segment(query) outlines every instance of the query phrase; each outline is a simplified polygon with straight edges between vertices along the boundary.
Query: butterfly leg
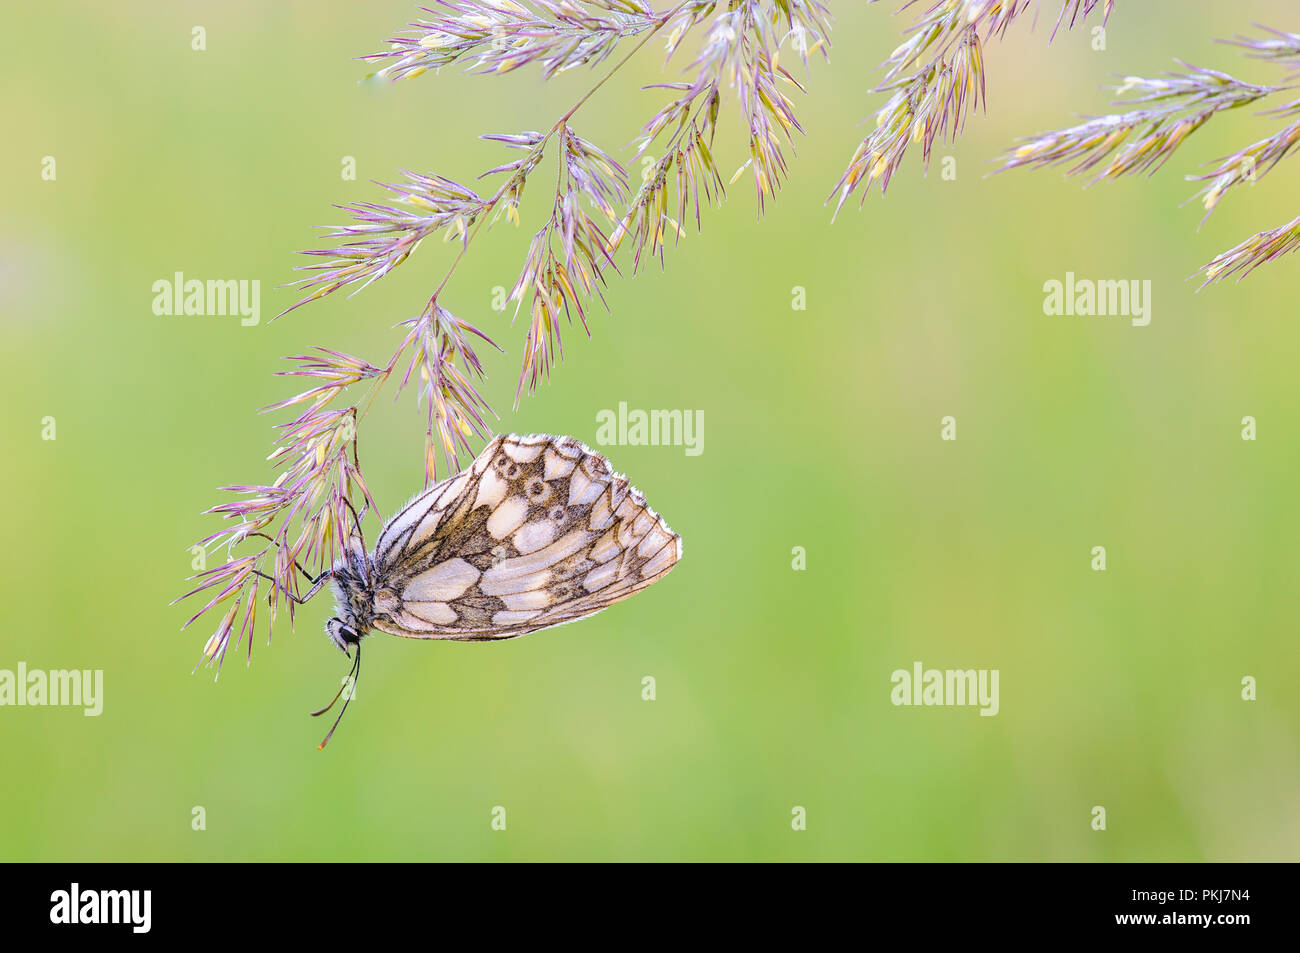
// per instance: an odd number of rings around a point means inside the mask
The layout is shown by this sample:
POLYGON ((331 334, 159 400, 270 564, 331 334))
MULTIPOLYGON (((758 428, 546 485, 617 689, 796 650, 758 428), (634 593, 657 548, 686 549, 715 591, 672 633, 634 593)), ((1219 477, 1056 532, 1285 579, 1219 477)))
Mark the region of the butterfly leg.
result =
MULTIPOLYGON (((281 544, 272 537, 264 533, 258 532, 248 533, 249 536, 256 536, 267 540, 278 546, 281 544)), ((315 582, 311 574, 295 559, 294 562, 295 567, 310 581, 315 582)))
POLYGON ((364 532, 361 525, 360 516, 348 497, 344 495, 343 500, 350 511, 354 521, 358 536, 364 543, 364 532))
POLYGON ((324 571, 319 575, 313 579, 308 575, 311 585, 307 593, 299 598, 299 604, 304 603, 310 599, 324 584, 333 574, 333 569, 324 571))
POLYGON ((253 574, 272 582, 285 596, 298 605, 302 605, 309 601, 332 575, 332 570, 328 570, 313 579, 308 573, 308 578, 311 583, 310 589, 303 595, 295 595, 281 585, 277 579, 259 570, 253 570, 253 574))

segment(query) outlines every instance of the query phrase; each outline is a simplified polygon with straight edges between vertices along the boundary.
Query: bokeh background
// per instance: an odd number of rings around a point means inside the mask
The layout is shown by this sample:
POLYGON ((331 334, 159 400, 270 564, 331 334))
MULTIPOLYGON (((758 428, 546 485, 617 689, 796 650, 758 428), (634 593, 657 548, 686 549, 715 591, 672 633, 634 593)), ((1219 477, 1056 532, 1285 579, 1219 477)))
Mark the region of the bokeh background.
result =
MULTIPOLYGON (((490 310, 492 287, 512 285, 547 189, 525 195, 523 230, 501 225, 477 240, 444 299, 508 348, 486 358, 501 430, 569 433, 592 444, 602 407, 702 409, 705 453, 670 447, 605 447, 685 539, 685 560, 663 583, 591 620, 499 645, 427 644, 375 636, 356 703, 325 753, 314 747, 326 725, 305 716, 335 690, 347 665, 321 632, 332 602, 324 595, 245 663, 233 652, 218 682, 190 671, 216 619, 181 634, 191 543, 216 528, 217 485, 266 480, 274 419, 256 409, 291 393, 279 358, 318 343, 383 362, 455 250, 432 242, 396 272, 350 300, 341 294, 267 324, 294 297, 282 285, 339 203, 374 200, 403 167, 469 181, 502 153, 476 136, 547 127, 594 78, 580 69, 541 85, 533 69, 491 78, 448 71, 395 85, 357 83, 369 68, 350 57, 373 51, 416 13, 410 0, 370 3, 37 4, 10 9, 4 37, 2 271, 5 538, 0 668, 101 668, 106 675, 102 717, 62 708, 0 708, 0 860, 484 859, 1295 860, 1300 853, 1300 653, 1296 650, 1297 260, 1200 293, 1187 277, 1219 251, 1294 215, 1295 169, 1287 164, 1227 200, 1204 228, 1184 175, 1276 128, 1245 111, 1217 118, 1155 178, 1085 188, 1052 172, 984 176, 1014 139, 1104 110, 1115 74, 1158 74, 1180 57, 1265 82, 1284 74, 1211 42, 1261 23, 1300 29, 1286 2, 1118 2, 1101 53, 1080 30, 1049 41, 1055 5, 988 48, 988 113, 969 120, 950 182, 911 155, 888 193, 831 221, 824 200, 880 99, 866 92, 906 22, 890 4, 837 3, 832 64, 814 66, 797 109, 806 127, 786 190, 759 222, 748 179, 668 256, 668 268, 613 282, 590 342, 573 333, 554 382, 510 411, 523 327, 490 310), (1001 712, 891 706, 890 673, 920 660, 928 667, 1000 669, 1001 712), (1043 316, 1042 283, 1065 275, 1152 280, 1153 322, 1043 316), (153 315, 151 283, 179 271, 190 277, 261 279, 263 321, 153 315), (958 418, 958 441, 939 440, 944 415, 958 418), (1108 571, 1090 571, 1094 545, 1107 546, 1108 571), (1258 418, 1258 441, 1240 439, 1242 416, 1258 418), (1245 675, 1258 678, 1258 701, 1240 700, 1245 675), (1107 831, 1090 829, 1092 806, 1108 809, 1107 831), (490 829, 492 807, 507 808, 507 831, 490 829), (640 699, 644 675, 657 678, 657 701, 640 699), (807 831, 791 830, 793 806, 807 808, 807 831), (39 177, 45 155, 57 159, 57 181, 39 177), (207 51, 191 50, 193 26, 206 28, 207 51), (341 179, 343 156, 356 157, 357 181, 341 179), (40 439, 44 416, 57 418, 57 440, 40 439), (791 570, 794 546, 806 547, 807 570, 791 570), (807 311, 791 309, 794 287, 807 289, 807 311)), ((364 422, 363 465, 382 509, 390 513, 421 484, 422 423, 409 393, 364 422)), ((626 159, 637 128, 659 105, 660 56, 649 48, 575 117, 575 129, 626 159)), ((728 171, 745 157, 735 126, 715 151, 728 171)))

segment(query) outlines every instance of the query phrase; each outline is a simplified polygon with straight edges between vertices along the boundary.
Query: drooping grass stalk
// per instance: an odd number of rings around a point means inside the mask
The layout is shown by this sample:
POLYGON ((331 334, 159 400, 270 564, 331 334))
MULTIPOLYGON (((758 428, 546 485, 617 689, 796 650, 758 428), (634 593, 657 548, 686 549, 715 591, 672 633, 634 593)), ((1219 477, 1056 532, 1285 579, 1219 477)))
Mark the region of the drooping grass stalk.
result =
MULTIPOLYGON (((874 126, 858 146, 827 201, 834 200, 836 216, 850 196, 861 189, 860 206, 876 182, 883 196, 911 146, 920 145, 923 167, 927 169, 935 142, 956 140, 963 130, 967 115, 986 105, 986 48, 990 40, 1002 38, 1011 25, 1038 7, 1036 0, 937 0, 924 9, 906 31, 906 38, 883 62, 884 77, 874 92, 890 94, 888 100, 874 113, 874 126)), ((1060 6, 1053 35, 1064 25, 1068 29, 1084 21, 1101 0, 1067 0, 1060 6)), ((1110 15, 1114 0, 1106 0, 1102 8, 1103 23, 1110 15)), ((913 7, 918 0, 909 0, 902 9, 913 7)))
POLYGON ((251 640, 260 594, 269 589, 268 635, 280 608, 292 610, 309 570, 327 569, 362 515, 375 508, 361 473, 355 434, 387 381, 405 365, 396 393, 411 385, 425 413, 425 482, 437 479, 439 456, 453 473, 473 437, 487 437, 490 408, 474 385, 484 374, 473 339, 495 344, 482 329, 456 315, 443 300, 458 268, 486 226, 503 218, 518 226, 524 188, 549 151, 558 167, 549 216, 535 234, 510 298, 529 315, 515 401, 535 389, 562 355, 561 325, 575 318, 590 333, 584 301, 603 300, 602 284, 620 249, 630 245, 634 272, 647 252, 663 259, 664 235, 682 233, 669 211, 669 187, 676 186, 678 219, 692 203, 698 227, 701 188, 708 204, 725 196, 710 146, 725 90, 733 89, 750 133, 749 161, 760 200, 775 195, 787 170, 778 137, 801 131, 781 84, 803 89, 778 62, 785 45, 806 65, 810 52, 826 52, 827 10, 815 0, 686 0, 659 12, 640 0, 438 0, 438 7, 384 52, 362 57, 390 79, 412 78, 460 61, 480 72, 503 72, 538 63, 544 76, 604 62, 624 43, 626 51, 546 132, 483 136, 523 154, 478 177, 505 176, 488 197, 443 175, 407 172, 403 183, 382 185, 397 201, 343 206, 353 220, 330 231, 337 247, 308 250, 302 296, 287 312, 348 286, 357 291, 394 270, 434 234, 458 241, 458 252, 418 314, 402 322, 407 332, 382 367, 330 350, 299 358, 293 374, 318 380, 314 387, 265 410, 311 405, 282 428, 285 440, 269 459, 282 472, 273 484, 226 487, 244 498, 209 510, 237 522, 202 541, 205 548, 225 548, 229 560, 196 576, 207 603, 190 621, 211 610, 226 609, 203 655, 220 665, 232 638, 251 640), (654 38, 666 32, 668 63, 689 38, 704 32, 689 83, 657 85, 679 95, 642 129, 637 156, 666 134, 664 155, 635 196, 622 166, 572 127, 573 116, 654 38), (348 387, 365 381, 368 389, 358 402, 338 410, 332 405, 348 387), (268 544, 256 552, 236 556, 235 548, 256 539, 268 544))
MULTIPOLYGON (((356 435, 381 390, 401 367, 395 397, 410 386, 425 417, 425 482, 457 469, 473 438, 487 436, 492 409, 476 388, 484 373, 475 346, 495 341, 447 302, 457 270, 488 227, 502 220, 521 226, 524 188, 547 158, 555 162, 555 185, 509 296, 527 315, 515 402, 536 389, 563 356, 562 325, 578 323, 590 335, 589 309, 623 254, 633 274, 685 234, 689 218, 701 230, 703 206, 722 204, 727 186, 749 173, 761 213, 790 173, 787 150, 802 129, 789 94, 804 88, 780 61, 829 55, 829 10, 816 0, 683 0, 659 12, 642 0, 438 0, 384 51, 364 56, 385 79, 412 79, 453 63, 488 75, 536 65, 544 78, 575 68, 613 63, 546 131, 485 135, 514 155, 478 178, 502 177, 488 195, 435 173, 405 172, 405 181, 380 186, 396 199, 342 206, 352 219, 328 233, 336 247, 308 250, 302 296, 288 311, 343 288, 357 292, 402 264, 435 234, 458 243, 457 253, 383 365, 322 348, 297 358, 289 375, 311 378, 312 387, 265 410, 299 409, 297 417, 279 425, 282 440, 268 460, 279 475, 273 483, 226 487, 242 498, 210 509, 235 524, 202 540, 205 548, 224 548, 229 560, 196 576, 207 602, 191 622, 210 610, 224 610, 204 657, 221 662, 232 638, 251 640, 259 599, 268 598, 268 633, 280 608, 292 610, 305 578, 330 566, 343 542, 374 505, 362 475, 356 435), (574 128, 573 117, 655 38, 665 38, 665 68, 693 41, 696 49, 679 80, 645 87, 669 95, 635 135, 635 159, 658 153, 633 193, 624 167, 574 128), (732 100, 747 131, 747 156, 728 182, 719 171, 716 141, 720 114, 732 100), (365 382, 362 398, 341 408, 344 393, 365 382), (235 555, 235 549, 255 540, 260 549, 235 555)), ((1038 0, 935 0, 918 12, 903 41, 884 61, 878 93, 888 95, 830 196, 837 214, 850 196, 879 184, 882 196, 913 145, 927 166, 935 142, 957 139, 969 114, 987 106, 985 75, 988 44, 1039 6, 1038 0)), ((1129 78, 1120 88, 1135 109, 1034 138, 1007 155, 1003 168, 1065 164, 1068 175, 1092 172, 1101 179, 1155 171, 1214 115, 1277 95, 1291 86, 1255 86, 1216 71, 1187 67, 1188 72, 1160 79, 1129 78)), ((1299 99, 1272 111, 1292 121, 1285 128, 1225 158, 1197 180, 1207 216, 1237 187, 1267 174, 1300 140, 1299 99)), ((1204 267, 1206 281, 1245 273, 1300 246, 1300 219, 1251 237, 1204 267)), ((1230 40, 1256 58, 1300 66, 1300 35, 1271 31, 1265 38, 1230 40)), ((1111 13, 1114 0, 1060 0, 1053 33, 1111 13)))
MULTIPOLYGON (((1093 182, 1137 174, 1155 174, 1192 135, 1220 114, 1295 91, 1295 84, 1263 85, 1247 83, 1219 70, 1195 67, 1179 61, 1186 71, 1159 78, 1127 77, 1117 88, 1116 104, 1136 107, 1094 118, 1073 126, 1030 138, 1007 152, 1000 170, 1065 165, 1067 177, 1089 173, 1093 182)), ((1243 185, 1254 185, 1291 152, 1300 138, 1300 99, 1293 99, 1262 114, 1290 121, 1279 130, 1213 162, 1213 169, 1203 174, 1186 176, 1189 181, 1206 183, 1191 197, 1199 199, 1204 209, 1203 225, 1224 198, 1243 185)), ((1256 233, 1198 269, 1204 285, 1230 276, 1243 277, 1260 265, 1275 260, 1300 246, 1300 219, 1256 233)), ((1268 30, 1260 40, 1240 36, 1224 42, 1240 47, 1253 57, 1293 67, 1300 66, 1300 35, 1268 30)))

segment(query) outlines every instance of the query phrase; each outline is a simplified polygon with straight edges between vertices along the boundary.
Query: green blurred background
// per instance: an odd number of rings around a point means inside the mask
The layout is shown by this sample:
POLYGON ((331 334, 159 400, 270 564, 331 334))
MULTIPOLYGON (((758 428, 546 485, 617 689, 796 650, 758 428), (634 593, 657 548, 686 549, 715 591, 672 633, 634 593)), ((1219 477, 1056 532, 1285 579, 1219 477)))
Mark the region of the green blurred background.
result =
MULTIPOLYGON (((384 362, 455 249, 431 242, 395 273, 350 300, 339 294, 268 325, 294 294, 280 286, 342 202, 371 201, 402 167, 469 181, 503 154, 477 135, 546 128, 594 78, 576 69, 543 86, 535 69, 485 78, 452 70, 395 85, 357 83, 369 68, 349 58, 375 50, 416 13, 410 0, 374 3, 41 4, 7 11, 3 154, 4 496, 8 503, 0 668, 103 668, 103 716, 62 708, 0 708, 2 860, 613 859, 1181 860, 1296 859, 1300 852, 1295 452, 1300 403, 1295 259, 1199 294, 1188 276, 1220 250, 1294 216, 1295 169, 1287 164, 1228 198, 1204 229, 1184 174, 1277 128, 1243 111, 1215 120, 1155 178, 1084 188, 1051 172, 984 177, 994 156, 1017 138, 1104 110, 1115 74, 1159 74, 1178 56, 1264 82, 1284 74, 1211 42, 1260 23, 1300 29, 1286 2, 1118 2, 1102 53, 1082 30, 1048 41, 1055 4, 987 49, 989 115, 974 116, 956 147, 957 179, 923 178, 914 149, 887 195, 831 220, 823 201, 881 99, 865 93, 906 22, 887 4, 837 3, 832 64, 815 66, 797 106, 806 128, 787 188, 759 222, 748 179, 655 269, 612 285, 590 342, 573 333, 553 383, 510 412, 523 326, 489 310, 493 287, 510 286, 549 198, 538 185, 525 196, 523 229, 501 225, 478 239, 443 300, 503 343, 485 390, 507 431, 569 433, 592 444, 600 408, 690 408, 704 411, 704 454, 673 447, 605 447, 685 539, 685 560, 663 583, 591 620, 498 645, 427 644, 375 635, 356 704, 326 752, 315 750, 325 726, 305 716, 332 694, 347 665, 321 632, 332 601, 323 595, 268 644, 260 631, 249 667, 233 652, 219 681, 190 671, 216 619, 179 634, 192 541, 217 529, 215 486, 267 480, 272 419, 255 410, 292 392, 279 358, 318 343, 384 362), (1001 713, 890 705, 890 672, 919 660, 929 667, 1000 669, 1001 713), (1042 284, 1065 274, 1153 281, 1153 322, 1043 316, 1042 284), (263 321, 153 315, 151 283, 179 271, 190 277, 261 279, 263 321), (939 440, 942 416, 958 418, 958 441, 939 440), (1109 570, 1089 570, 1094 545, 1107 546, 1109 570), (1259 700, 1240 700, 1244 675, 1259 679, 1259 700), (1242 416, 1258 418, 1259 440, 1241 440, 1242 416), (1093 805, 1108 809, 1108 830, 1090 829, 1093 805), (657 678, 657 701, 641 701, 644 675, 657 678), (807 831, 791 830, 793 806, 807 808, 807 831), (343 156, 356 157, 357 181, 340 178, 343 156), (807 571, 791 570, 794 546, 807 548, 807 571), (39 177, 45 155, 57 159, 57 181, 39 177), (191 50, 193 26, 206 28, 207 51, 191 50), (57 440, 40 439, 44 416, 57 418, 57 440), (791 310, 793 287, 807 289, 807 311, 791 310), (489 827, 496 805, 507 808, 507 831, 489 827)), ((382 511, 390 513, 421 484, 422 423, 410 395, 381 403, 362 428, 363 464, 382 511)), ((574 119, 575 130, 625 159, 639 124, 662 103, 658 52, 649 48, 574 119)), ((716 153, 727 172, 745 157, 734 124, 716 153)))

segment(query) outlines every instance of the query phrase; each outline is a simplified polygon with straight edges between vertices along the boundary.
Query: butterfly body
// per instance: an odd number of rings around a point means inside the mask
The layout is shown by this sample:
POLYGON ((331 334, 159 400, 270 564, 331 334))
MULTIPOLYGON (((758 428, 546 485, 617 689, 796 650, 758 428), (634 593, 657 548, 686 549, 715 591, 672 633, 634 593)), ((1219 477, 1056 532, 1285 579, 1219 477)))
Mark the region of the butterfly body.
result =
POLYGON ((373 627, 375 608, 375 594, 372 583, 373 567, 362 543, 354 538, 350 540, 343 556, 336 560, 328 575, 335 595, 337 616, 326 623, 326 630, 332 641, 346 654, 350 645, 358 643, 373 627))
POLYGON ((494 438, 466 470, 417 495, 386 524, 371 555, 354 537, 329 572, 339 610, 325 627, 331 639, 345 653, 373 629, 401 637, 461 641, 505 640, 590 615, 648 586, 671 570, 681 556, 681 538, 647 505, 643 496, 600 455, 570 437, 505 435, 494 438))

